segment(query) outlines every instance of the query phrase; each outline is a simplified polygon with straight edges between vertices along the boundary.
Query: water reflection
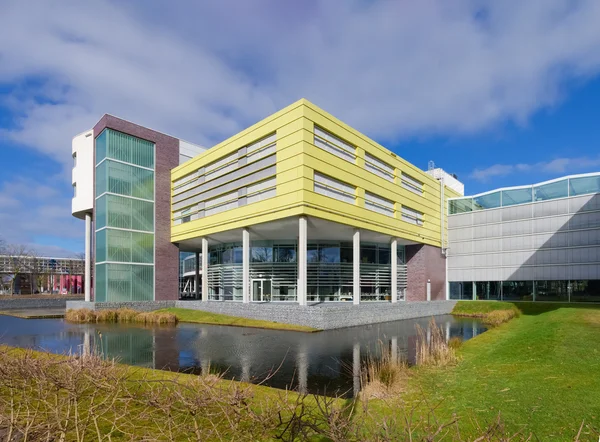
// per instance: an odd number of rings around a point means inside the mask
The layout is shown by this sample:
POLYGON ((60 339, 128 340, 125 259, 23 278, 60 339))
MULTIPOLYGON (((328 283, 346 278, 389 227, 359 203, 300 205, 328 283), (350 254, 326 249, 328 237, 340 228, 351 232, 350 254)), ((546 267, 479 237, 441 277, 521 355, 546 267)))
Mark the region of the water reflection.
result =
MULTIPOLYGON (((56 353, 86 353, 97 351, 109 358, 114 358, 125 364, 199 374, 211 370, 226 372, 226 377, 251 382, 266 380, 264 384, 279 388, 293 388, 305 392, 352 395, 360 389, 360 363, 368 357, 380 358, 382 351, 389 351, 393 358, 405 358, 410 363, 415 361, 416 334, 415 325, 427 327, 429 318, 401 321, 342 329, 310 334, 246 328, 192 324, 180 324, 176 327, 146 327, 118 324, 71 324, 59 319, 27 320, 5 316, 0 318, 0 342, 8 345, 38 349, 56 353)), ((448 337, 459 336, 467 340, 486 330, 477 320, 457 319, 449 315, 435 317, 448 337)))

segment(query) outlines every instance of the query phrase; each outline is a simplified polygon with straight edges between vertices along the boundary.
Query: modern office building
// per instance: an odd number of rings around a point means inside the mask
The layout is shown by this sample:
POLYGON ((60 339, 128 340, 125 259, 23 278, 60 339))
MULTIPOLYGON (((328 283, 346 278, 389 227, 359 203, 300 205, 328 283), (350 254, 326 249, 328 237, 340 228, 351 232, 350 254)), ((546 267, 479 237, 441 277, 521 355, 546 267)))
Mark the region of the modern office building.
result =
POLYGON ((447 199, 463 195, 462 183, 440 169, 421 170, 306 100, 299 101, 207 150, 106 114, 93 129, 74 138, 73 214, 86 220, 87 267, 94 261, 94 301, 101 302, 175 300, 183 293, 203 300, 250 302, 288 302, 299 303, 345 301, 357 304, 368 301, 403 301, 446 299, 447 199))
POLYGON ((474 299, 560 301, 600 301, 600 173, 564 177, 533 185, 499 189, 469 197, 450 199, 448 223, 448 275, 450 299, 474 299))
POLYGON ((86 221, 86 273, 85 286, 86 300, 108 302, 176 299, 178 291, 179 265, 179 249, 170 240, 170 196, 171 188, 170 171, 179 164, 202 152, 204 148, 106 114, 92 129, 73 138, 73 187, 72 214, 86 221), (92 270, 94 286, 92 291, 92 270))
POLYGON ((0 294, 17 294, 26 295, 40 293, 75 294, 83 293, 84 260, 77 258, 59 258, 22 255, 17 256, 5 254, 0 254, 0 294))

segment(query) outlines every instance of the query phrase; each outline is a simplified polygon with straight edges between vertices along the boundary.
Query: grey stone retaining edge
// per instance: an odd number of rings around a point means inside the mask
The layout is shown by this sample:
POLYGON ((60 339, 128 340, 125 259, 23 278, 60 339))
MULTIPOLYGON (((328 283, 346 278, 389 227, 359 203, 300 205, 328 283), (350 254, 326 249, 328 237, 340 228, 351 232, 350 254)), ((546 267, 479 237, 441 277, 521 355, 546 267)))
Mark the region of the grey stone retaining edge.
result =
POLYGON ((245 304, 237 302, 207 301, 174 301, 103 303, 97 303, 81 301, 68 301, 67 308, 82 308, 101 309, 130 308, 140 311, 149 311, 171 307, 184 308, 253 319, 266 320, 288 324, 301 325, 323 330, 335 329, 407 319, 432 316, 450 313, 457 301, 403 302, 394 303, 366 303, 356 306, 349 303, 315 304, 307 306, 300 306, 296 304, 270 303, 257 303, 245 304))

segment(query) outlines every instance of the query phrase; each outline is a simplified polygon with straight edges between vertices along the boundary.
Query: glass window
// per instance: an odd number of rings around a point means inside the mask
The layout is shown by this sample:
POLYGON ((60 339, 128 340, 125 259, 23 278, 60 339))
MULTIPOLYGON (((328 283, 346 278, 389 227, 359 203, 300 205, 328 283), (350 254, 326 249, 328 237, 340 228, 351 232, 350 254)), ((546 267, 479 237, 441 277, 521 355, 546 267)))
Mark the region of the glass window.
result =
POLYGON ((106 280, 107 264, 96 264, 95 269, 94 282, 95 286, 94 297, 94 301, 99 302, 106 302, 106 280))
POLYGON ((501 192, 498 191, 473 198, 473 206, 474 210, 479 210, 492 208, 496 208, 501 206, 501 192))
POLYGON ((472 198, 464 198, 462 199, 450 200, 449 203, 450 210, 450 214, 457 214, 461 213, 470 212, 473 210, 473 202, 472 198))
MULTIPOLYGON (((117 160, 136 165, 152 169, 154 168, 154 143, 123 133, 111 129, 107 129, 102 133, 107 132, 107 143, 106 156, 117 160)), ((97 150, 98 148, 98 140, 97 142, 97 150)))
POLYGON ((271 246, 253 246, 251 250, 251 262, 273 262, 273 250, 271 246))
POLYGON ((310 263, 314 263, 319 262, 319 258, 318 247, 316 244, 308 244, 307 247, 307 262, 310 263))
POLYGON ((234 263, 243 263, 243 248, 241 247, 234 247, 233 251, 233 255, 234 263))
POLYGON ((99 196, 106 192, 150 200, 154 200, 154 172, 136 167, 108 160, 97 167, 96 172, 96 196, 99 196))
POLYGON ((340 263, 340 247, 337 245, 319 245, 319 252, 320 262, 329 263, 340 263))
POLYGON ((563 198, 568 196, 568 181, 567 179, 555 182, 534 187, 535 201, 541 201, 559 198, 563 198))
POLYGON ((95 256, 96 262, 102 262, 106 261, 106 230, 104 229, 96 232, 96 238, 95 243, 96 251, 95 256))
POLYGON ((519 204, 528 203, 532 202, 532 188, 528 186, 528 188, 508 190, 502 191, 502 206, 509 206, 519 204))
POLYGON ((97 137, 95 141, 96 149, 96 160, 95 164, 99 164, 106 156, 107 150, 107 138, 108 130, 103 130, 101 134, 97 137))
POLYGON ((342 243, 340 249, 340 262, 345 263, 352 263, 353 261, 353 247, 342 243))
POLYGON ((552 281, 535 281, 536 289, 536 300, 543 301, 568 301, 568 281, 558 281, 554 280, 552 281))
POLYGON ((533 281, 502 281, 502 300, 528 301, 533 301, 533 281))
POLYGON ((567 287, 571 294, 570 299, 573 302, 600 302, 600 280, 578 280, 576 281, 570 281, 570 287, 567 287))
POLYGON ((295 245, 279 245, 275 250, 275 262, 296 262, 296 249, 295 245))
MULTIPOLYGON (((110 194, 102 196, 99 200, 106 201, 106 225, 112 227, 152 232, 154 229, 154 203, 110 194)), ((98 222, 98 228, 103 227, 98 222)))
POLYGON ((569 179, 570 191, 570 195, 574 196, 592 193, 596 193, 600 192, 600 176, 592 176, 588 177, 573 178, 569 179))
POLYGON ((469 281, 465 282, 449 282, 449 294, 450 299, 457 300, 473 300, 473 283, 469 281))
POLYGON ((405 264, 405 246, 401 245, 397 246, 397 263, 398 265, 403 264, 405 264))
POLYGON ((370 263, 374 264, 377 263, 377 247, 373 245, 361 245, 360 252, 361 263, 370 263))
POLYGON ((479 300, 500 300, 500 282, 494 281, 487 281, 483 282, 475 282, 476 290, 476 298, 479 300))
POLYGON ((384 246, 379 246, 378 255, 378 263, 381 264, 390 264, 390 251, 391 249, 384 246))

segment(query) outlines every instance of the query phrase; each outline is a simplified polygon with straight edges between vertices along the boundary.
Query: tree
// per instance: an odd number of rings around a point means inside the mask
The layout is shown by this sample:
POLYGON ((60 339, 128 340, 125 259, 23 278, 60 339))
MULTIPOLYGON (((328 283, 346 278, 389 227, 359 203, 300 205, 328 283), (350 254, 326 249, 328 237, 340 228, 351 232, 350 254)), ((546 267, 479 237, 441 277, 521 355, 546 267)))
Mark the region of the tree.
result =
POLYGON ((11 289, 12 293, 15 293, 17 288, 17 283, 22 274, 31 273, 34 254, 27 246, 18 244, 8 244, 5 248, 5 254, 7 257, 7 265, 8 269, 4 269, 11 275, 11 289))

